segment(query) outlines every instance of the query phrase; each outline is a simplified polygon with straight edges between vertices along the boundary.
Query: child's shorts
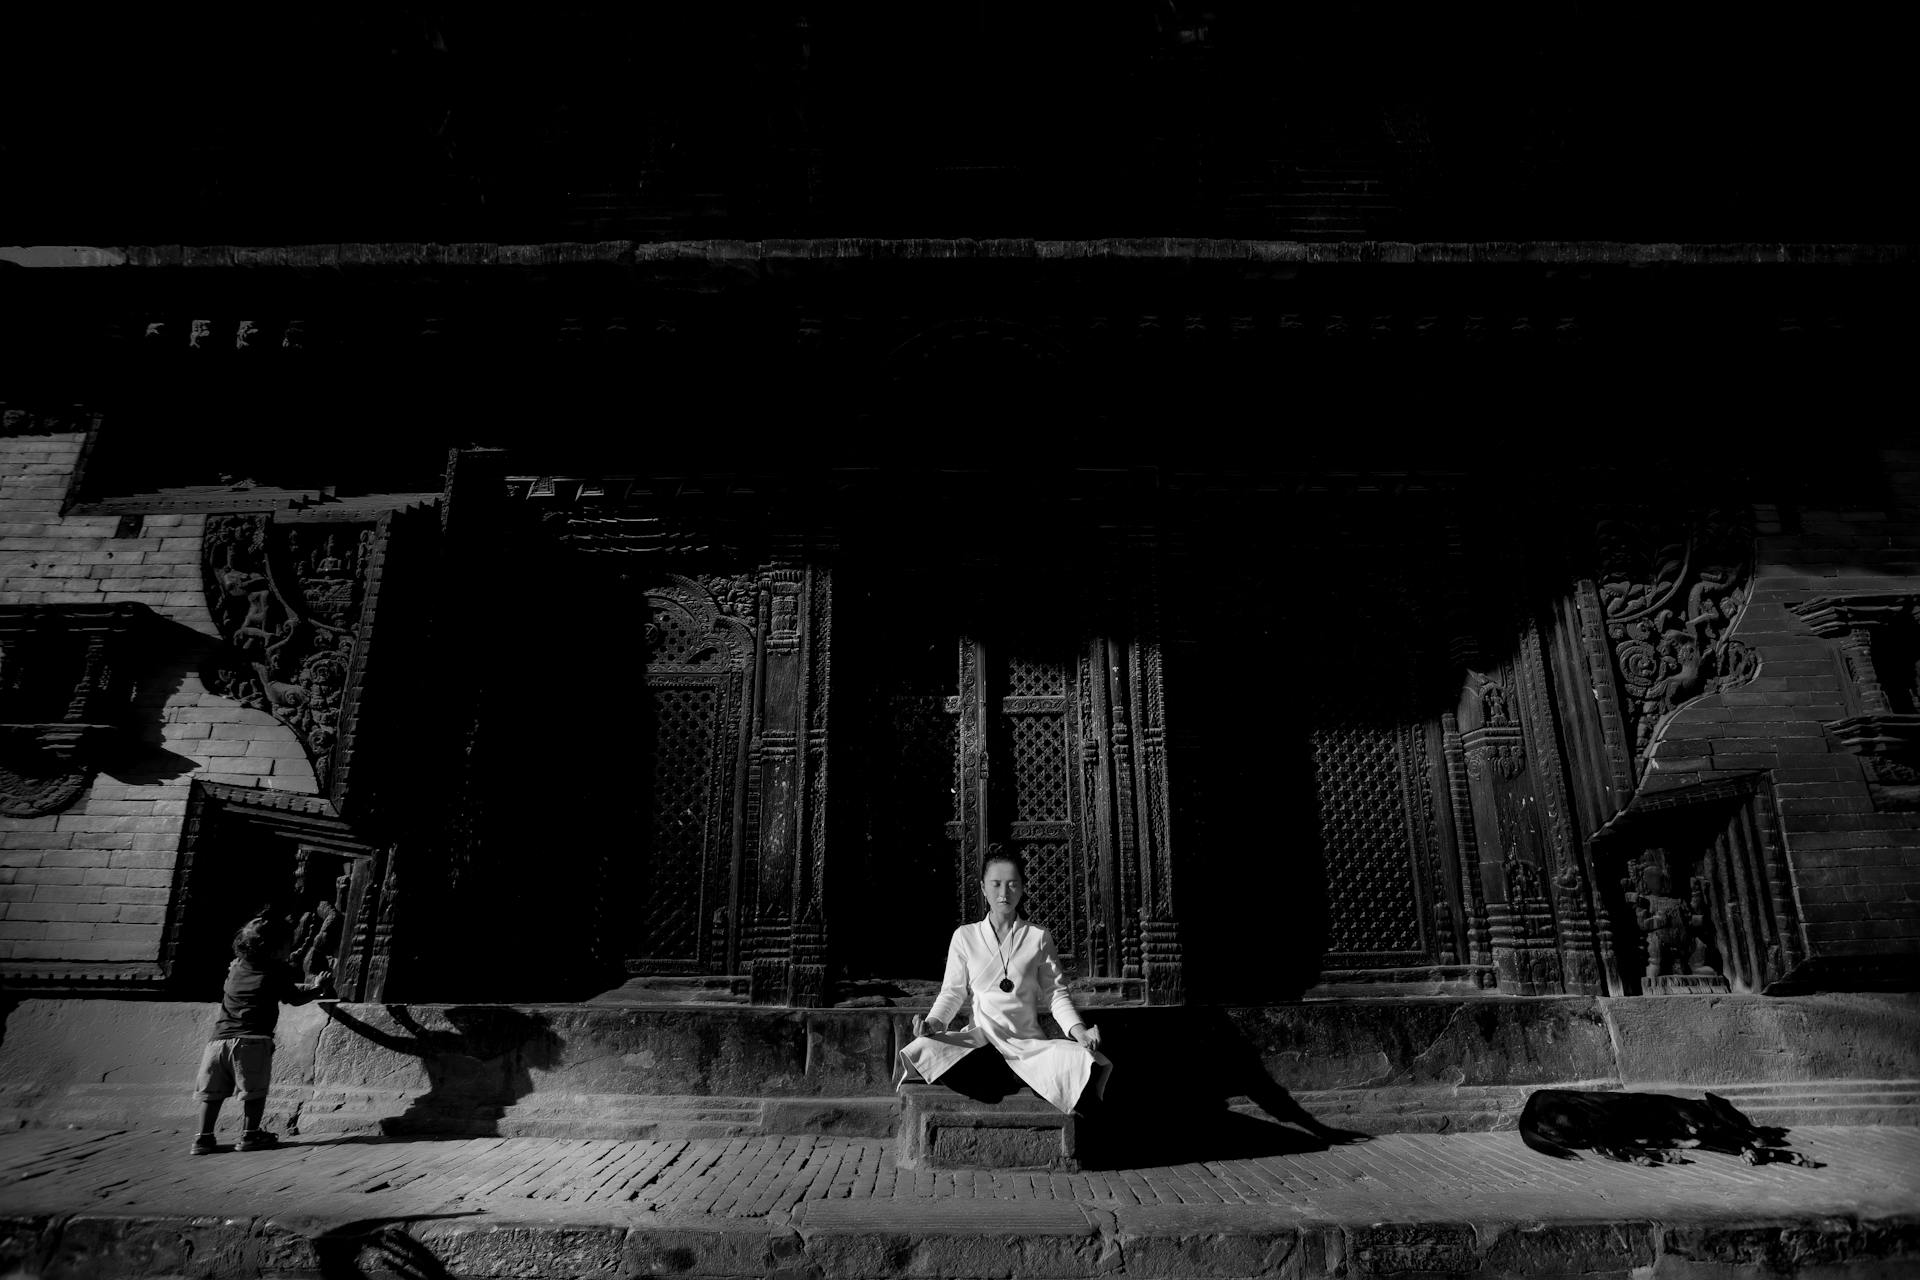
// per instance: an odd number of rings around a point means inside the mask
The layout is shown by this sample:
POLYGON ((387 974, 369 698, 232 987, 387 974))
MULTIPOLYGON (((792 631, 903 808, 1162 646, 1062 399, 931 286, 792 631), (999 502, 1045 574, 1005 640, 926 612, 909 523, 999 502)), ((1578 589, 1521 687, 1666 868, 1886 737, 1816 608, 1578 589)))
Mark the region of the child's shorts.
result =
POLYGON ((201 1102, 221 1101, 238 1092, 243 1099, 263 1099, 268 1095, 274 1046, 273 1036, 247 1035, 233 1038, 212 1041, 206 1046, 196 1081, 195 1100, 201 1102))

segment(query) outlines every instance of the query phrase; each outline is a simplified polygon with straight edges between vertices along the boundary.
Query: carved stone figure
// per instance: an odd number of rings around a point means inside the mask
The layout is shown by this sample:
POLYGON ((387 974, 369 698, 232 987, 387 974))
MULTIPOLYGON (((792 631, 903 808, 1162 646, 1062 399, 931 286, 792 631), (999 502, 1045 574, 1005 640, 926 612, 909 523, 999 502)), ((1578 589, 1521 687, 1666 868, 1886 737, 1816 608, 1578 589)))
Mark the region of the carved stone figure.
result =
POLYGON ((1691 878, 1685 899, 1675 895, 1667 850, 1654 846, 1630 864, 1630 873, 1624 884, 1626 901, 1642 934, 1647 958, 1645 973, 1647 990, 1707 987, 1725 989, 1719 974, 1710 962, 1706 883, 1700 876, 1691 878), (1708 979, 1704 983, 1687 979, 1708 979))

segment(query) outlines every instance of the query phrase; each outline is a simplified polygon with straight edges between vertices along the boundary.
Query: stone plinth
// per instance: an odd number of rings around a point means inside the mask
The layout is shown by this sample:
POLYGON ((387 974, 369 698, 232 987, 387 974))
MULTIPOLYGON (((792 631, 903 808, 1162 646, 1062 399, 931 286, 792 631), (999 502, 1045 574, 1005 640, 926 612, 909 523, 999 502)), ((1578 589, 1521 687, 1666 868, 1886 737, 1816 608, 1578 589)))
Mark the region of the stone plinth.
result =
MULTIPOLYGON (((1234 1112, 1296 1124, 1301 1116, 1370 1134, 1511 1129, 1529 1092, 1541 1086, 1721 1092, 1761 1124, 1917 1124, 1920 1112, 1920 994, 1841 994, 1776 998, 1746 995, 1325 1001, 1259 1008, 1102 1008, 1104 1048, 1117 1064, 1105 1099, 1116 1115, 1145 1116, 1164 1130, 1169 1106, 1212 1121, 1234 1112)), ((351 1004, 286 1008, 280 1018, 268 1127, 305 1134, 684 1139, 779 1134, 893 1137, 901 1104, 890 1076, 913 1013, 905 1008, 789 1009, 734 1005, 642 1007, 351 1004)), ((22 1000, 5 1011, 0 1047, 0 1127, 74 1124, 112 1128, 197 1122, 191 1080, 217 1013, 216 1004, 74 998, 22 1000)))
POLYGON ((964 1168, 1071 1170, 1078 1170, 1076 1122, 1025 1088, 994 1103, 972 1099, 939 1085, 910 1084, 903 1086, 896 1163, 902 1168, 960 1169, 964 1168))

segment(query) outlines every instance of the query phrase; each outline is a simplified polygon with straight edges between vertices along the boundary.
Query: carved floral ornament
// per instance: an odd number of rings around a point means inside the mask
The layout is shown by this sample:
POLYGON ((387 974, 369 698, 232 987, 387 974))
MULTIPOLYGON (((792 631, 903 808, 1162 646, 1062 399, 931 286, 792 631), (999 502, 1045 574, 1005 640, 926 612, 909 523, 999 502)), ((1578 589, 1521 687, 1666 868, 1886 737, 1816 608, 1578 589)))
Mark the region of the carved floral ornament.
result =
POLYGON ((665 582, 646 589, 648 618, 642 629, 642 649, 647 667, 658 670, 724 668, 742 669, 746 660, 741 634, 749 635, 756 629, 758 584, 752 575, 716 575, 699 580, 668 574, 665 582))
POLYGON ((331 767, 375 532, 372 524, 337 522, 278 525, 266 514, 214 517, 206 524, 203 565, 210 608, 228 647, 203 674, 208 690, 274 715, 294 731, 308 753, 322 789, 330 783, 331 767))
POLYGON ((1721 512, 1708 512, 1688 522, 1620 519, 1603 521, 1596 530, 1602 566, 1598 586, 1607 636, 1634 739, 1636 758, 1643 763, 1659 724, 1682 705, 1702 695, 1745 683, 1758 671, 1758 655, 1729 635, 1750 593, 1753 539, 1744 524, 1721 512))

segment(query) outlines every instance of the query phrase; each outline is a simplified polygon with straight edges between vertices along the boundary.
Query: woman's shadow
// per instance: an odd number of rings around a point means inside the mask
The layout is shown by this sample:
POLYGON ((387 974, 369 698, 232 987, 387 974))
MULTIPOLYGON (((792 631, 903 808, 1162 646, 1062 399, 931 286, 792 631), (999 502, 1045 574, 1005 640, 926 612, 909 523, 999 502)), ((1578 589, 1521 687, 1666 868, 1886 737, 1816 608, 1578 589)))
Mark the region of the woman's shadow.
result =
POLYGON ((1371 1135, 1322 1123, 1269 1073, 1256 1051, 1223 1010, 1190 1007, 1159 1010, 1102 1010, 1099 1016, 1105 1048, 1116 1064, 1105 1098, 1078 1129, 1081 1162, 1091 1168, 1151 1167, 1312 1152, 1370 1140, 1371 1135))
POLYGON ((424 1027, 405 1004, 381 1006, 398 1031, 378 1026, 334 1002, 321 1006, 341 1027, 385 1049, 419 1058, 428 1075, 429 1089, 411 1102, 401 1115, 380 1119, 382 1133, 392 1137, 424 1135, 496 1136, 505 1110, 534 1090, 533 1071, 557 1068, 563 1059, 564 1044, 545 1014, 503 1006, 451 1006, 440 1011, 449 1028, 424 1027))

